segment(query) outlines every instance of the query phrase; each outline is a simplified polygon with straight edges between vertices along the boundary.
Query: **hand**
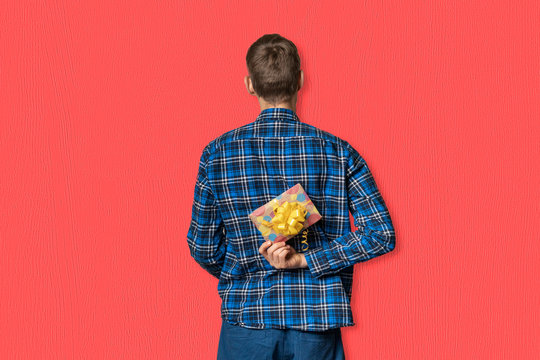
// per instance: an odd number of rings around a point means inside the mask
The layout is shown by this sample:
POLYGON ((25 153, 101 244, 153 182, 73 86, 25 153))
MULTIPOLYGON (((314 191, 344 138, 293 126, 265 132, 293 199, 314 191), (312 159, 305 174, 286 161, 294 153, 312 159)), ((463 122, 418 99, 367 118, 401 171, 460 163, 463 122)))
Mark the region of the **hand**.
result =
POLYGON ((272 266, 278 269, 284 269, 288 268, 291 269, 307 267, 307 263, 305 261, 304 254, 297 253, 293 247, 284 242, 272 243, 272 241, 266 241, 260 246, 259 251, 267 260, 272 266))

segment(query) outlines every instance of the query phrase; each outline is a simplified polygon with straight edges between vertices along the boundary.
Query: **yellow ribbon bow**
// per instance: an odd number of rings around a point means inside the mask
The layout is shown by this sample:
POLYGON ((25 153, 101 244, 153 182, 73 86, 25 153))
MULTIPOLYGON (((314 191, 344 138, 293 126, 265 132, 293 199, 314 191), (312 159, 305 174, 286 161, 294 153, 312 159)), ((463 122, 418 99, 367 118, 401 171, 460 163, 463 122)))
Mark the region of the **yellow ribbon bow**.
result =
POLYGON ((275 198, 272 203, 274 214, 275 215, 270 222, 263 220, 262 224, 274 229, 275 232, 286 236, 298 234, 303 227, 307 211, 303 205, 297 202, 292 203, 287 201, 280 205, 275 198))

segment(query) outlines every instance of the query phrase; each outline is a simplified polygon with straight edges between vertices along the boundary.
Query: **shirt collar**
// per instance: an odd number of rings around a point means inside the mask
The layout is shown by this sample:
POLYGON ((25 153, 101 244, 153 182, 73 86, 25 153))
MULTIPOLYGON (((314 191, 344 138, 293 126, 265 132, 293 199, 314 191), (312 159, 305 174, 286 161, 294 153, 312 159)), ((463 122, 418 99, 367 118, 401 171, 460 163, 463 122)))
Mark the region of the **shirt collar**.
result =
POLYGON ((272 108, 267 108, 261 111, 254 122, 267 121, 279 121, 286 120, 301 121, 297 115, 292 109, 274 107, 272 108))

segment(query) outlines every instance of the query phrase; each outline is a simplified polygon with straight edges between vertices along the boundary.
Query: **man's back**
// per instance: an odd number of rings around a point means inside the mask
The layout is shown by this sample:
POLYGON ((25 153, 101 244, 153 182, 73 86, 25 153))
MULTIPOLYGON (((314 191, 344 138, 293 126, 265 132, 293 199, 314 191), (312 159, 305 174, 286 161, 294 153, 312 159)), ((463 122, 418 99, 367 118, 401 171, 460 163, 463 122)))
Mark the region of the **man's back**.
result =
POLYGON ((199 264, 219 279, 218 291, 222 300, 221 317, 231 323, 250 328, 291 328, 300 330, 317 331, 354 325, 350 304, 354 264, 383 254, 394 249, 395 237, 389 213, 364 160, 346 141, 306 123, 301 122, 294 111, 284 108, 269 108, 262 111, 255 121, 221 135, 206 146, 202 153, 195 191, 192 219, 188 235, 191 254, 199 264), (248 217, 251 212, 299 182, 323 217, 308 229, 308 250, 302 242, 301 232, 287 242, 298 251, 304 253, 309 268, 279 269, 272 267, 258 251, 264 239, 248 217), (349 210, 353 213, 358 231, 351 232, 349 210))

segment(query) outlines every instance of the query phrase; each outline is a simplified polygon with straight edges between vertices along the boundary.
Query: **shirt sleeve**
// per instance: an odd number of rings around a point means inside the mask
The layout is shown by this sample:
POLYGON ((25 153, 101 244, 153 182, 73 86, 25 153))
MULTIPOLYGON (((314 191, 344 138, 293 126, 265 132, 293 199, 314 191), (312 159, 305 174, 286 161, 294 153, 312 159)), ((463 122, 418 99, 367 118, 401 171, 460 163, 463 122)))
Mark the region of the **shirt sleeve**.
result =
POLYGON ((348 205, 354 219, 354 225, 359 228, 355 232, 350 232, 332 241, 326 242, 320 247, 309 249, 304 254, 309 270, 315 278, 320 278, 326 275, 335 274, 347 267, 377 257, 393 250, 395 246, 395 231, 386 205, 377 187, 371 172, 365 161, 353 147, 349 145, 348 165, 346 183, 348 194, 348 205))
POLYGON ((206 171, 206 163, 208 156, 207 148, 205 148, 201 156, 194 192, 194 199, 192 207, 192 217, 187 237, 191 255, 199 265, 212 275, 219 279, 223 267, 226 251, 226 234, 224 224, 220 214, 218 210, 216 200, 209 183, 206 171))

